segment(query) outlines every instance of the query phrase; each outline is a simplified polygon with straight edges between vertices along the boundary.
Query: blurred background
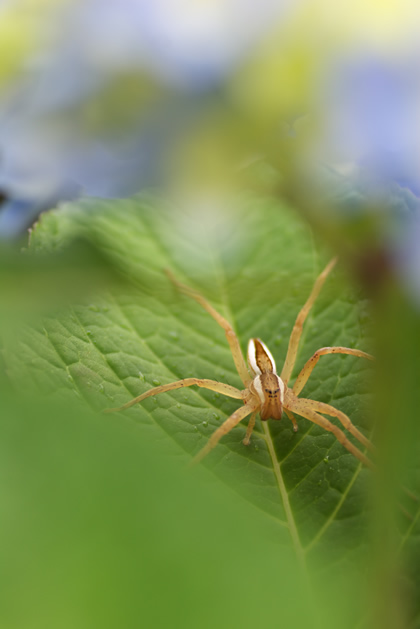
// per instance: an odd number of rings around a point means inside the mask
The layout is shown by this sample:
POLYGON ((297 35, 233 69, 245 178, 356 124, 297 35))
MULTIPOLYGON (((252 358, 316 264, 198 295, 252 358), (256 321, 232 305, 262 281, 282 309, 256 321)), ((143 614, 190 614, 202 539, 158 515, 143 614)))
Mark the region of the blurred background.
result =
POLYGON ((407 290, 418 303, 420 297, 418 240, 419 138, 418 2, 350 2, 265 0, 257 8, 247 0, 201 2, 124 0, 101 2, 5 0, 1 3, 0 142, 0 238, 18 238, 42 210, 83 194, 105 197, 127 196, 152 187, 163 189, 184 204, 213 203, 240 190, 254 188, 287 198, 335 243, 350 231, 356 237, 341 244, 348 249, 369 249, 362 255, 390 258, 407 290))
MULTIPOLYGON (((84 197, 121 198, 152 189, 164 194, 176 206, 211 216, 223 213, 237 195, 252 193, 277 199, 295 209, 325 245, 338 254, 369 303, 377 362, 375 405, 379 448, 371 554, 369 599, 375 611, 358 626, 420 627, 418 507, 420 492, 419 446, 420 304, 420 4, 414 0, 332 2, 323 0, 229 0, 82 0, 1 0, 0 5, 0 226, 2 306, 14 304, 27 321, 60 302, 60 269, 71 269, 90 286, 109 285, 107 264, 95 250, 77 248, 58 260, 22 261, 19 249, 27 244, 27 231, 42 212, 84 197), (396 553, 399 542, 396 513, 402 505, 409 512, 410 560, 396 553), (38 300, 24 299, 36 275, 53 267, 59 272, 38 300)), ((31 534, 42 542, 30 567, 16 536, 3 551, 9 567, 1 578, 7 589, 12 565, 21 591, 34 588, 39 568, 51 597, 44 603, 32 592, 42 610, 37 616, 6 614, 3 627, 49 627, 142 626, 136 616, 101 618, 93 601, 123 582, 128 588, 118 601, 121 607, 137 576, 132 564, 121 582, 114 575, 126 572, 117 558, 112 582, 100 587, 102 550, 115 545, 136 505, 135 486, 126 519, 113 513, 105 531, 105 546, 78 548, 79 560, 67 552, 59 580, 48 569, 52 555, 63 552, 62 539, 49 521, 54 544, 48 547, 43 518, 31 534), (59 600, 70 582, 75 584, 87 564, 96 588, 77 591, 77 614, 63 622, 59 600), (44 620, 47 607, 53 620, 44 620)), ((63 459, 54 454, 68 428, 64 412, 38 403, 32 408, 16 408, 2 357, 3 412, 8 419, 3 450, 5 480, 15 465, 18 477, 30 477, 35 466, 34 487, 2 483, 3 504, 23 526, 28 508, 46 481, 48 501, 45 513, 61 510, 57 520, 65 536, 90 543, 67 510, 65 494, 75 492, 70 504, 76 508, 78 492, 71 480, 60 489, 51 478, 63 459), (28 434, 28 417, 41 425, 43 460, 33 460, 38 431, 28 434), (65 425, 57 437, 49 422, 58 414, 65 425)), ((130 441, 123 429, 107 423, 98 461, 90 464, 89 443, 96 436, 95 419, 88 419, 67 435, 69 445, 63 454, 67 471, 79 438, 85 443, 78 475, 88 474, 91 494, 99 490, 103 502, 90 514, 87 493, 81 508, 94 531, 119 493, 116 484, 131 478, 130 458, 118 479, 98 479, 95 468, 114 455, 114 432, 123 443, 130 441)), ((193 606, 189 618, 153 615, 162 604, 160 597, 155 601, 148 626, 215 626, 218 616, 202 614, 207 596, 191 582, 193 606)), ((232 552, 232 563, 240 554, 238 541, 238 554, 220 538, 220 566, 212 573, 208 557, 191 558, 188 535, 179 531, 178 551, 193 571, 204 561, 209 599, 224 600, 213 586, 225 569, 224 552, 232 552)), ((256 596, 263 596, 267 627, 286 622, 296 627, 315 622, 309 611, 289 608, 284 619, 274 602, 276 591, 265 592, 258 586, 256 596)), ((251 573, 238 589, 237 608, 243 609, 254 586, 251 573)), ((252 607, 248 617, 226 615, 226 626, 250 626, 259 609, 252 607)), ((280 587, 289 587, 270 563, 264 558, 259 570, 280 587)), ((221 523, 202 519, 191 527, 206 539, 221 523)), ((166 599, 173 583, 167 575, 159 595, 166 599)), ((251 555, 266 557, 271 543, 251 555)), ((14 316, 1 318, 5 334, 14 316)), ((248 569, 239 561, 235 579, 248 569)), ((292 560, 285 560, 292 575, 296 568, 292 560)), ((221 589, 232 586, 225 575, 221 589)), ((213 494, 202 503, 221 499, 213 494)), ((153 558, 144 563, 151 571, 153 558)))

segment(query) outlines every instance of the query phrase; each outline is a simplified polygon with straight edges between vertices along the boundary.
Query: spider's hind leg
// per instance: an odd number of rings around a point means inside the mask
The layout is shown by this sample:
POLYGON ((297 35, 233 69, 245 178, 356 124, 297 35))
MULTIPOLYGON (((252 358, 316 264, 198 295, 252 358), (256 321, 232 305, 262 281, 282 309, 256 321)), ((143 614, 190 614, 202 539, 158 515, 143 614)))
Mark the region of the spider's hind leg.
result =
POLYGON ((288 402, 288 409, 293 411, 312 422, 322 427, 327 431, 332 432, 340 443, 352 454, 367 467, 374 468, 374 464, 349 440, 343 431, 331 422, 314 410, 313 406, 307 403, 312 401, 289 395, 288 402))
POLYGON ((338 418, 342 425, 361 443, 367 448, 372 451, 375 451, 375 447, 354 425, 348 416, 331 405, 321 402, 313 400, 305 399, 305 402, 308 407, 319 413, 320 413, 338 418))

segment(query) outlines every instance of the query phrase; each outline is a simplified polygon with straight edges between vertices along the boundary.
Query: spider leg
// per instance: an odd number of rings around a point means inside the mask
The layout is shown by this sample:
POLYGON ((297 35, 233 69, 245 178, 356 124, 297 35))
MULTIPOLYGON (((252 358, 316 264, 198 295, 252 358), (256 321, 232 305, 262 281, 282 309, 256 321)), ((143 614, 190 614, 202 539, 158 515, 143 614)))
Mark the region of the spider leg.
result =
POLYGON ((248 415, 256 410, 259 403, 253 400, 238 409, 213 433, 205 446, 196 454, 190 465, 194 465, 201 461, 217 444, 221 438, 229 432, 248 415))
POLYGON ((292 421, 293 425, 293 431, 296 432, 298 431, 298 425, 296 420, 293 414, 288 409, 284 408, 284 410, 288 418, 292 421))
POLYGON ((357 438, 359 442, 372 451, 376 451, 374 445, 356 428, 347 415, 332 406, 328 404, 313 400, 305 399, 305 403, 316 412, 332 416, 338 418, 341 423, 353 436, 357 438))
POLYGON ((289 395, 287 400, 288 410, 295 412, 335 435, 338 441, 351 453, 365 465, 370 468, 374 468, 373 463, 357 448, 349 440, 341 429, 319 414, 311 407, 307 400, 298 398, 294 396, 293 397, 289 395))
POLYGON ((210 303, 198 292, 177 280, 170 270, 166 269, 165 271, 169 278, 182 293, 192 298, 204 308, 224 330, 229 344, 236 368, 245 386, 247 386, 251 380, 242 352, 240 346, 239 341, 230 323, 212 307, 210 303))
POLYGON ((325 347, 318 350, 312 356, 306 363, 299 374, 292 389, 294 394, 298 395, 301 391, 309 378, 312 371, 318 362, 321 356, 331 354, 346 354, 366 358, 370 360, 374 360, 373 356, 360 350, 337 346, 338 347, 325 347))
POLYGON ((254 411, 249 421, 247 429, 245 438, 243 440, 243 444, 245 445, 249 445, 250 443, 250 439, 255 426, 256 417, 257 413, 257 411, 258 410, 254 411))
POLYGON ((304 306, 303 306, 298 315, 291 334, 286 357, 284 365, 282 370, 281 377, 284 383, 287 384, 291 376, 295 364, 299 342, 302 333, 303 325, 328 275, 334 266, 338 258, 334 258, 329 263, 316 280, 310 295, 304 306))
POLYGON ((243 397, 241 391, 230 385, 207 379, 187 378, 177 381, 156 387, 155 387, 136 397, 120 407, 108 409, 106 409, 102 412, 107 413, 124 410, 140 402, 149 397, 155 396, 162 393, 182 388, 196 385, 203 388, 209 389, 230 397, 243 400, 243 397))

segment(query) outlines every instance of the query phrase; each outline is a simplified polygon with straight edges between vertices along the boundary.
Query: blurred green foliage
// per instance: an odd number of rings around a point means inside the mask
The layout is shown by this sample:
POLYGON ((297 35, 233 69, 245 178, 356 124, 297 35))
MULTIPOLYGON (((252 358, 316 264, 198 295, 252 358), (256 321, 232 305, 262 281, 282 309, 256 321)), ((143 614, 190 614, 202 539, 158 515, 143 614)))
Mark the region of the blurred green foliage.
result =
POLYGON ((220 485, 216 485, 203 470, 187 474, 176 450, 139 430, 136 425, 117 418, 92 414, 83 405, 55 403, 34 397, 22 402, 14 394, 2 390, 2 399, 0 475, 2 544, 0 550, 1 600, 0 623, 6 629, 69 627, 211 627, 254 626, 262 621, 265 626, 275 626, 278 592, 290 602, 284 610, 288 624, 306 625, 310 620, 309 610, 297 604, 301 583, 291 552, 277 544, 276 526, 220 485))

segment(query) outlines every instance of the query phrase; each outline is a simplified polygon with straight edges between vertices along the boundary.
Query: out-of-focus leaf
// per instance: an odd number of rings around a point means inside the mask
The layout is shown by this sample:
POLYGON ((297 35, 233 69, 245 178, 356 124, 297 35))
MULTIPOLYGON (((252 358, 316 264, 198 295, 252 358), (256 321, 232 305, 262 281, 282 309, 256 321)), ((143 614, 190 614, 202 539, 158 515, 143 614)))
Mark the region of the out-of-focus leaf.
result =
POLYGON ((311 623, 310 609, 297 604, 297 594, 305 596, 301 578, 291 551, 277 544, 278 523, 265 517, 227 489, 215 484, 206 469, 188 473, 182 466, 183 456, 163 437, 140 431, 132 422, 121 422, 119 417, 95 415, 79 404, 47 403, 36 398, 24 403, 1 386, 2 410, 0 420, 0 491, 2 498, 0 560, 0 625, 8 629, 119 627, 173 627, 194 628, 275 626, 279 592, 286 598, 281 617, 288 626, 301 627, 311 623))

